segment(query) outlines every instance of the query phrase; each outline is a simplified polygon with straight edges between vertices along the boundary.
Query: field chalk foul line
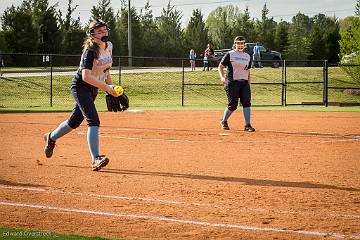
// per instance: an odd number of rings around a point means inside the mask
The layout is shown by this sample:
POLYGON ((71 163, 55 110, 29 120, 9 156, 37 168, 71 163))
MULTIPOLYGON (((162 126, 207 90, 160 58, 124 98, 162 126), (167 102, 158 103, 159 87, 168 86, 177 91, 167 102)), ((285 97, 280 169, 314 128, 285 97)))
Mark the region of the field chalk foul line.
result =
MULTIPOLYGON (((151 198, 135 197, 127 196, 109 195, 92 193, 82 192, 68 192, 61 190, 46 189, 40 188, 28 187, 12 186, 4 185, 0 184, 0 188, 15 190, 21 190, 37 192, 55 194, 60 194, 74 196, 91 197, 101 199, 108 199, 130 201, 134 201, 151 202, 155 204, 174 205, 194 206, 199 207, 209 207, 215 209, 222 209, 224 208, 229 209, 229 206, 222 205, 216 204, 198 203, 177 201, 175 200, 170 200, 151 198)), ((312 216, 313 218, 314 213, 310 212, 290 211, 274 209, 254 208, 236 207, 238 211, 245 212, 273 212, 281 214, 292 215, 312 216)), ((360 215, 342 214, 327 212, 322 214, 321 216, 329 216, 337 218, 356 219, 360 219, 360 215)))
MULTIPOLYGON (((112 134, 101 134, 100 137, 117 139, 128 140, 132 140, 139 141, 137 140, 148 141, 164 141, 168 142, 187 143, 243 143, 266 144, 280 144, 278 143, 286 144, 290 144, 309 143, 309 141, 300 141, 292 140, 294 141, 278 140, 267 141, 257 140, 218 140, 206 139, 202 140, 186 139, 182 139, 160 138, 138 137, 120 136, 112 134)), ((313 140, 312 142, 324 143, 341 142, 348 142, 359 141, 360 139, 356 138, 350 138, 346 139, 336 139, 313 140)), ((79 131, 78 134, 81 135, 85 135, 88 133, 85 131, 79 131)))
POLYGON ((130 214, 109 212, 98 211, 81 209, 71 208, 67 208, 55 207, 44 205, 25 204, 23 203, 6 202, 0 201, 0 205, 7 206, 40 209, 50 210, 62 212, 68 212, 86 214, 101 216, 114 217, 126 218, 131 219, 140 219, 159 222, 163 222, 184 224, 197 225, 209 227, 225 228, 229 228, 250 231, 255 231, 272 232, 293 234, 297 234, 311 236, 315 236, 330 237, 342 239, 360 239, 360 235, 347 235, 339 233, 327 232, 316 231, 296 230, 282 229, 266 227, 260 227, 244 225, 233 224, 217 223, 212 223, 204 221, 188 220, 184 220, 173 218, 169 218, 157 216, 145 215, 130 214))

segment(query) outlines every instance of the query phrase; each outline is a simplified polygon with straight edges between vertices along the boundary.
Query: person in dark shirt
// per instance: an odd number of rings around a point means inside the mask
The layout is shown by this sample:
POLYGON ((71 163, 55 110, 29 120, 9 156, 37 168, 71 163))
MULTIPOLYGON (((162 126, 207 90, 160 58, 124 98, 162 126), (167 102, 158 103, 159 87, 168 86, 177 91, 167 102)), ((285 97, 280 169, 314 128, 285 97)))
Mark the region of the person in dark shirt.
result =
POLYGON ((207 58, 208 63, 207 65, 207 69, 205 70, 212 70, 214 63, 215 59, 215 55, 212 44, 208 42, 207 47, 204 52, 204 56, 208 57, 207 58))

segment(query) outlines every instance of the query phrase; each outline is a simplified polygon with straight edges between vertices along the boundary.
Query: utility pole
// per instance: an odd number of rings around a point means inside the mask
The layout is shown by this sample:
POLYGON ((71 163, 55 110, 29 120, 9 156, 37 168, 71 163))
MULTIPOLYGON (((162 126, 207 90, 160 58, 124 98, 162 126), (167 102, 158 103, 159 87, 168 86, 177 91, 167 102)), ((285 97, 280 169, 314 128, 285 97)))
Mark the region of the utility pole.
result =
POLYGON ((132 67, 132 37, 131 16, 131 0, 128 0, 128 58, 129 56, 128 61, 129 67, 132 67))

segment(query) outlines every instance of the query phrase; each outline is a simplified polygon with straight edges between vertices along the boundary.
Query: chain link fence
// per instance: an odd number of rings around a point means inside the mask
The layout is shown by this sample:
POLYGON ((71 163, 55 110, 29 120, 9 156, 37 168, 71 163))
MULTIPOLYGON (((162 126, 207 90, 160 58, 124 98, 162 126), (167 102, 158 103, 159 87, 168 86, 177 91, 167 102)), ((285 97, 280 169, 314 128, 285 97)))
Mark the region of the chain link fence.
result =
MULTIPOLYGON (((192 72, 189 59, 173 58, 130 57, 114 56, 111 72, 114 84, 122 85, 130 99, 131 108, 154 108, 173 109, 185 106, 208 109, 213 108, 223 108, 227 102, 223 86, 220 82, 217 70, 218 62, 212 62, 208 70, 201 59, 196 60, 196 69, 192 72)), ((325 61, 289 61, 281 60, 278 68, 267 67, 251 69, 252 102, 254 106, 316 105, 360 106, 360 82, 349 73, 359 71, 360 65, 330 65, 325 61)), ((0 102, 0 109, 38 110, 71 110, 74 104, 70 89, 72 79, 78 68, 80 55, 0 54, 0 87, 1 91, 0 102)), ((95 104, 99 110, 106 110, 104 92, 100 91, 95 104)))

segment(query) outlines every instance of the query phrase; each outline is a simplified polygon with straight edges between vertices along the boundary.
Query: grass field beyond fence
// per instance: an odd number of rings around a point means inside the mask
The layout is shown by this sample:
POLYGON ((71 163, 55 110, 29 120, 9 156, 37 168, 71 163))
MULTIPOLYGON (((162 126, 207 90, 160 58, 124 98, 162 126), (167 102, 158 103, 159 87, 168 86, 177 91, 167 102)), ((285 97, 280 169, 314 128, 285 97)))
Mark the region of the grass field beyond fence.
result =
MULTIPOLYGON (((190 107, 197 109, 222 109, 227 102, 223 87, 220 83, 218 74, 216 70, 208 71, 168 71, 166 68, 161 72, 121 73, 121 83, 130 99, 131 108, 154 109, 181 109, 182 103, 182 84, 183 78, 185 84, 183 101, 185 109, 190 107)), ((73 75, 62 75, 52 74, 52 106, 50 106, 50 75, 33 76, 22 72, 16 76, 4 74, 0 79, 0 110, 5 111, 19 110, 38 111, 56 110, 67 111, 73 108, 74 102, 70 92, 70 86, 73 75)), ((286 98, 287 104, 300 104, 308 102, 322 102, 324 86, 323 81, 323 67, 286 67, 286 98)), ((262 68, 251 70, 252 105, 257 106, 269 105, 282 106, 282 68, 262 68)), ((329 86, 349 88, 359 87, 359 83, 354 82, 340 67, 330 67, 329 72, 329 86)), ((360 96, 348 94, 344 89, 329 89, 329 102, 360 103, 360 96)), ((98 110, 106 111, 104 92, 100 91, 96 101, 98 110)), ((115 84, 120 79, 118 74, 112 75, 115 84)))

